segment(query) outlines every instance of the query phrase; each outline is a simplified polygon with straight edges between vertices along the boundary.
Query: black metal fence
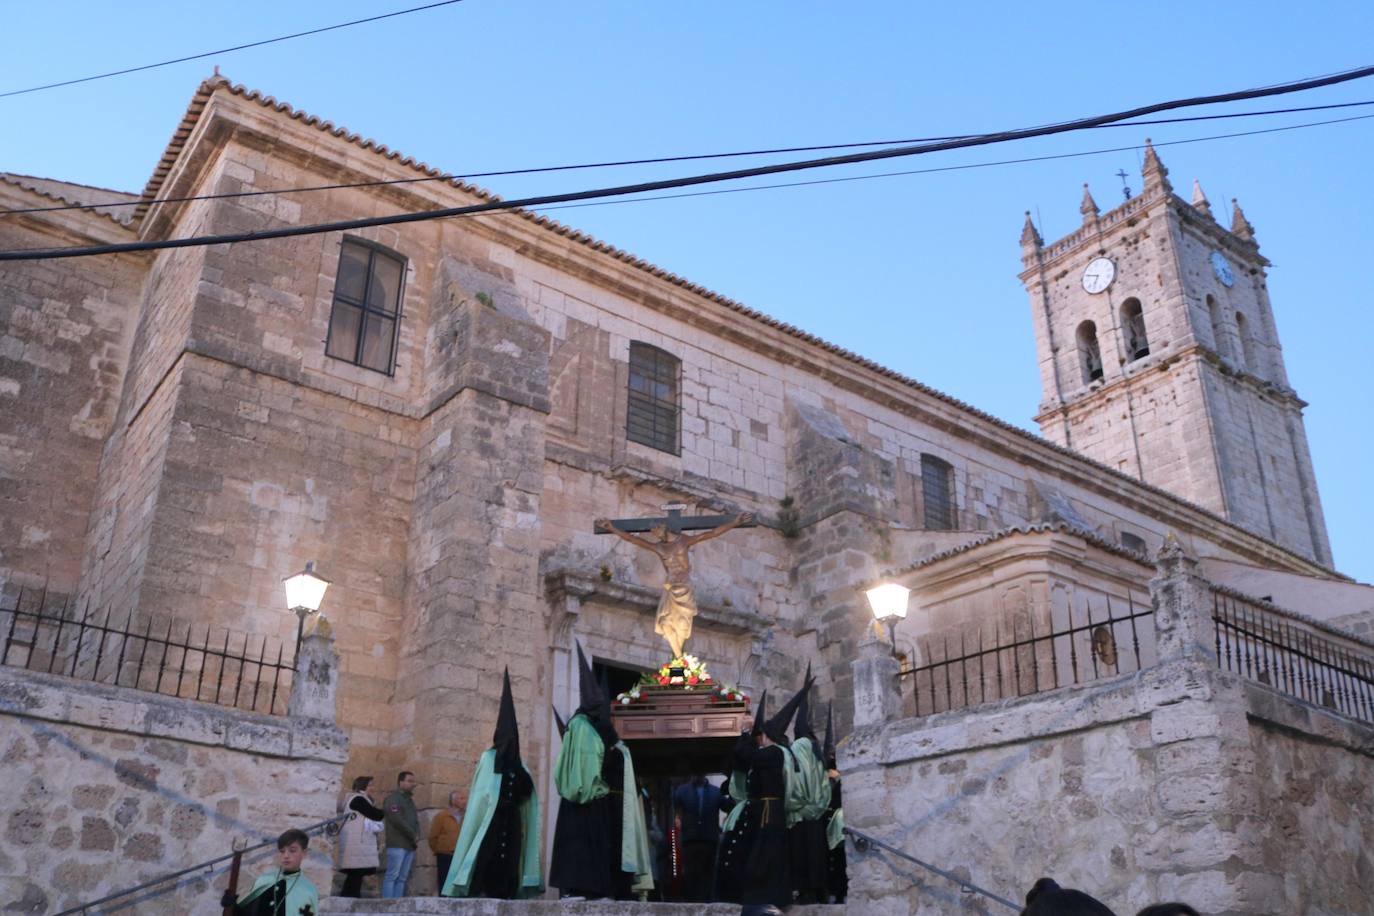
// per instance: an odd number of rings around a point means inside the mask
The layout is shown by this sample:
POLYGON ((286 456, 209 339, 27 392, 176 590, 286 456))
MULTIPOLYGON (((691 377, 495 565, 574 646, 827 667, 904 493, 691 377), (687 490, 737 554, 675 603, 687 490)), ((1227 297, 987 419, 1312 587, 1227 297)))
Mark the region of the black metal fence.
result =
POLYGON ((136 622, 133 614, 112 622, 110 614, 77 610, 70 599, 54 600, 47 593, 20 592, 12 608, 0 607, 0 664, 269 714, 285 715, 295 659, 286 655, 284 642, 234 633, 226 629, 222 633, 171 618, 136 622))
POLYGON ((1028 695, 1136 671, 1154 662, 1154 630, 1152 606, 1104 599, 1099 607, 1063 608, 1037 623, 1035 611, 991 624, 977 626, 975 633, 963 628, 917 642, 920 664, 901 672, 917 716, 975 706, 1008 698, 1028 695))
POLYGON ((1225 589, 1213 589, 1213 615, 1218 665, 1294 697, 1336 711, 1348 717, 1374 723, 1374 652, 1335 637, 1225 589))

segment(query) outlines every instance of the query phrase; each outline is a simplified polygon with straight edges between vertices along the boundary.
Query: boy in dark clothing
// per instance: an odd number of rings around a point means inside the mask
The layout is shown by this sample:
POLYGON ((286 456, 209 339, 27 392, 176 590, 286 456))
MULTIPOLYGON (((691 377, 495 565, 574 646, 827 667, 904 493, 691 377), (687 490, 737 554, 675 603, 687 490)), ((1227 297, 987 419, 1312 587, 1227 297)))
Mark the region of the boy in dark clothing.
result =
POLYGON ((277 839, 278 865, 260 875, 246 893, 236 900, 231 892, 226 891, 221 900, 221 907, 231 908, 235 916, 316 916, 319 910, 318 892, 312 882, 301 873, 301 867, 309 842, 308 835, 297 829, 289 829, 277 839))

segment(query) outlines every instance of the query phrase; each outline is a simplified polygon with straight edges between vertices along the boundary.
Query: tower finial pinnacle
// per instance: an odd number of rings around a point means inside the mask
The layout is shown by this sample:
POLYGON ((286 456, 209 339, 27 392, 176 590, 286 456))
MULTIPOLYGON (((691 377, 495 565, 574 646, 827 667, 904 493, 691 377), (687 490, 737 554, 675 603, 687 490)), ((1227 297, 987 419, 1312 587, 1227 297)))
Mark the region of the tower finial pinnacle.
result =
POLYGON ((1210 204, 1200 184, 1199 180, 1194 179, 1192 193, 1192 198, 1191 203, 1194 209, 1206 217, 1214 219, 1210 204))
POLYGON ((1142 176, 1146 188, 1159 187, 1166 193, 1172 191, 1172 186, 1168 179, 1168 170, 1162 163, 1149 138, 1146 138, 1145 143, 1144 163, 1142 169, 1142 176))
POLYGON ((1254 241, 1254 227, 1247 219, 1236 198, 1232 198, 1232 211, 1231 232, 1238 237, 1248 241, 1254 241))
POLYGON ((1038 249, 1043 245, 1043 241, 1039 233, 1032 220, 1030 211, 1028 209, 1025 213, 1025 219, 1020 239, 1023 249, 1038 249))
POLYGON ((1099 208, 1092 196, 1089 185, 1086 181, 1083 186, 1084 190, 1082 201, 1080 205, 1080 211, 1083 216, 1085 222, 1089 222, 1096 218, 1099 212, 1099 208))

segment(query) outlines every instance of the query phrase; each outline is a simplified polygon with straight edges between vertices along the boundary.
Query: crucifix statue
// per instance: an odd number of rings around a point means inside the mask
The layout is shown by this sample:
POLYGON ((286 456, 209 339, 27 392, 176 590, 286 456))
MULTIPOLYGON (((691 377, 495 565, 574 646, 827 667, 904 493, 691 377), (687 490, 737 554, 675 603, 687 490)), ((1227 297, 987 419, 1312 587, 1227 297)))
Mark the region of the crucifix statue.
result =
POLYGON ((689 549, 696 544, 720 536, 733 529, 741 527, 754 527, 756 523, 751 513, 742 513, 736 516, 682 516, 682 505, 665 507, 668 513, 666 517, 612 520, 603 518, 595 521, 594 532, 598 534, 612 534, 636 546, 653 552, 662 562, 666 576, 656 616, 655 631, 669 642, 673 658, 681 657, 684 646, 691 634, 693 619, 698 610, 690 581, 689 549), (648 532, 652 538, 641 537, 631 532, 648 532), (685 531, 698 531, 702 533, 690 535, 685 531))

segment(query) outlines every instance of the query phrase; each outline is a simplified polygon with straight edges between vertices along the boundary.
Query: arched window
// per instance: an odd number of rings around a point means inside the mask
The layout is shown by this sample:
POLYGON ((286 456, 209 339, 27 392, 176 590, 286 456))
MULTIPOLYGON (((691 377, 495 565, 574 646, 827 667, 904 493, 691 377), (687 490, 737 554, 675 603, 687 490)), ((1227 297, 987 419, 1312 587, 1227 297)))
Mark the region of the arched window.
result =
POLYGON ((935 456, 923 454, 921 458, 921 468, 924 527, 929 530, 955 530, 957 519, 953 468, 949 463, 935 456))
POLYGON ((1142 307, 1138 299, 1130 298, 1123 303, 1120 310, 1121 326, 1126 342, 1128 361, 1134 361, 1149 355, 1150 351, 1142 307))
POLYGON ((1242 368, 1251 373, 1257 373, 1259 368, 1256 357, 1255 346, 1247 321, 1242 313, 1237 312, 1235 317, 1237 333, 1240 339, 1243 356, 1243 364, 1242 368))
POLYGON ((1222 318, 1219 305, 1213 296, 1209 294, 1205 297, 1213 336, 1214 351, 1220 356, 1229 357, 1229 349, 1226 343, 1222 318))
POLYGON ((628 404, 627 411, 627 439, 671 454, 679 454, 680 374, 680 360, 662 349, 640 342, 631 342, 629 350, 628 404))
POLYGON ((1078 327, 1076 336, 1084 384, 1103 379, 1103 370, 1095 323, 1088 320, 1081 323, 1078 327))
POLYGON ((405 261, 393 253, 362 240, 346 239, 342 244, 326 346, 326 355, 389 375, 394 372, 397 337, 405 261))

